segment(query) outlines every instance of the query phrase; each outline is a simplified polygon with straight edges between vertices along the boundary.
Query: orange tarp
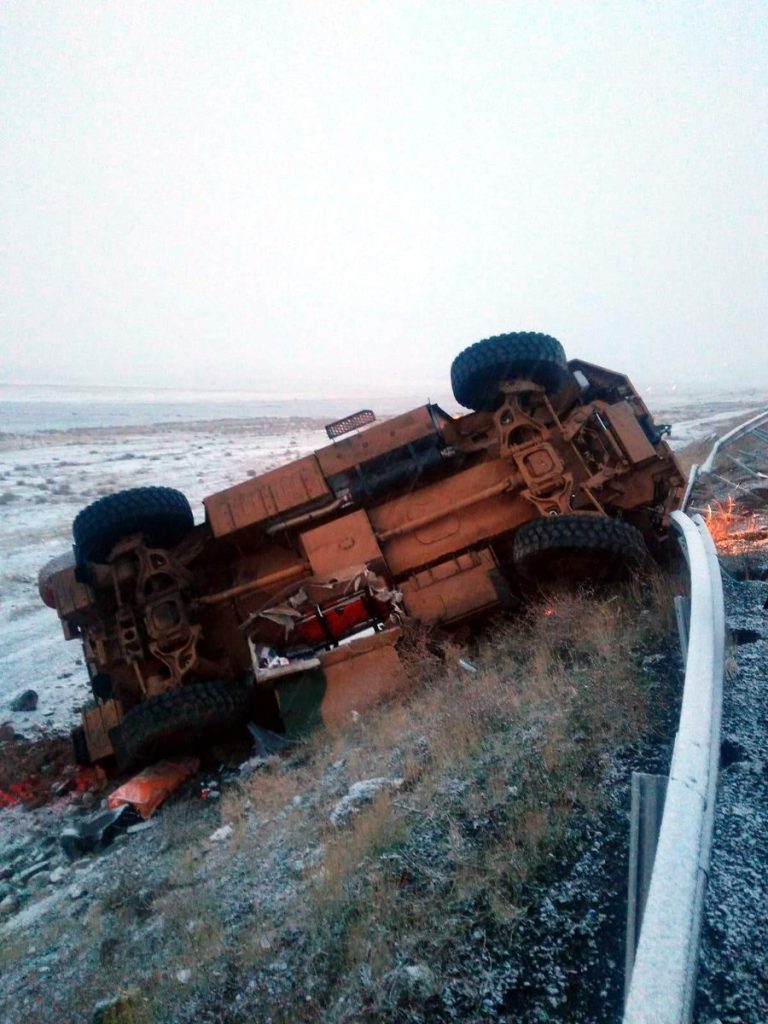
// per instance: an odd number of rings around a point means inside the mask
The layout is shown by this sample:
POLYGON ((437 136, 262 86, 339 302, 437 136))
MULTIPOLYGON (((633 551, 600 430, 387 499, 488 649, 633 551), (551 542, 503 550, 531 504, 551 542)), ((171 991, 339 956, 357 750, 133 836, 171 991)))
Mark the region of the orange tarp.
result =
POLYGON ((200 761, 196 758, 187 757, 174 760, 163 760, 145 769, 113 792, 108 799, 108 808, 113 809, 125 804, 133 805, 144 819, 149 818, 165 799, 199 768, 200 761))

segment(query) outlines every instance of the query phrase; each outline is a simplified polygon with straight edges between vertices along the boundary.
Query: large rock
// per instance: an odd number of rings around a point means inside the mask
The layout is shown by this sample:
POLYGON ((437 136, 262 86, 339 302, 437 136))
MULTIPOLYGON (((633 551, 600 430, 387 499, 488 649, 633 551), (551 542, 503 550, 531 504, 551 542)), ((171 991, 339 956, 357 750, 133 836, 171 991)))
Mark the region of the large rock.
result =
POLYGON ((36 710, 38 703, 38 693, 34 690, 28 689, 17 695, 11 702, 10 709, 15 712, 27 712, 36 710))
POLYGON ((436 975, 424 962, 408 965, 404 965, 387 975, 386 980, 394 1002, 399 1005, 422 1003, 438 993, 439 987, 436 975))

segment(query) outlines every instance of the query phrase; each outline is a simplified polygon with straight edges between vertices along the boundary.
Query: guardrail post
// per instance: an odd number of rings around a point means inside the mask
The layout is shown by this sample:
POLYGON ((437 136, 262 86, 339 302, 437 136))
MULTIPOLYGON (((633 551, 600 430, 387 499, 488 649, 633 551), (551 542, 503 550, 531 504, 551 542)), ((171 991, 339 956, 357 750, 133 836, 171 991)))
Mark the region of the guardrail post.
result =
POLYGON ((636 948, 649 889, 662 817, 668 780, 668 776, 632 772, 631 783, 630 839, 625 966, 625 1001, 630 986, 636 948))
POLYGON ((688 639, 690 627, 690 599, 684 596, 676 596, 674 599, 674 605, 683 662, 687 661, 688 651, 688 639))

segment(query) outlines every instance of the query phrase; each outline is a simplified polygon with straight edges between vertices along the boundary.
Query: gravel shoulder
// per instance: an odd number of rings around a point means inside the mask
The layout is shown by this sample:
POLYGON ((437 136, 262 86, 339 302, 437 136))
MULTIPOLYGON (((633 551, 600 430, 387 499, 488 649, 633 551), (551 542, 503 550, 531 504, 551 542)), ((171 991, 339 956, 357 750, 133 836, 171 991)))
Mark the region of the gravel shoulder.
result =
POLYGON ((712 860, 705 908, 695 1020, 697 1024, 763 1024, 768 1018, 768 972, 765 964, 768 947, 768 877, 765 854, 768 849, 768 625, 768 581, 740 581, 724 575, 727 626, 733 638, 728 652, 722 727, 721 769, 716 807, 712 860))

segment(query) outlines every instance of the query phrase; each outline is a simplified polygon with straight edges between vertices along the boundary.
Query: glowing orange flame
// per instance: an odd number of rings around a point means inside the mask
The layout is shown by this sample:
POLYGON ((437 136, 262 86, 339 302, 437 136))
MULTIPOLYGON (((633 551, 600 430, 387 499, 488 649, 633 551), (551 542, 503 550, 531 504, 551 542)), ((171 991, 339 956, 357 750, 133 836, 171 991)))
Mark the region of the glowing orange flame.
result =
POLYGON ((22 802, 26 802, 33 799, 36 795, 34 786, 27 782, 20 782, 18 783, 11 783, 5 788, 0 788, 0 808, 5 808, 15 806, 22 802))
POLYGON ((716 502, 707 506, 706 524, 719 553, 731 555, 742 554, 762 546, 768 542, 768 515, 750 511, 737 505, 733 497, 729 495, 725 502, 716 502))

